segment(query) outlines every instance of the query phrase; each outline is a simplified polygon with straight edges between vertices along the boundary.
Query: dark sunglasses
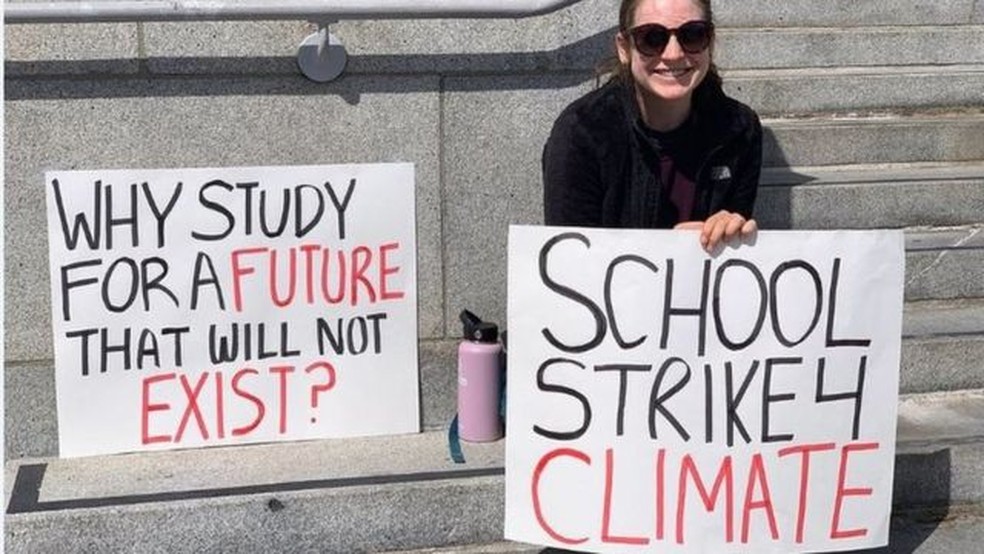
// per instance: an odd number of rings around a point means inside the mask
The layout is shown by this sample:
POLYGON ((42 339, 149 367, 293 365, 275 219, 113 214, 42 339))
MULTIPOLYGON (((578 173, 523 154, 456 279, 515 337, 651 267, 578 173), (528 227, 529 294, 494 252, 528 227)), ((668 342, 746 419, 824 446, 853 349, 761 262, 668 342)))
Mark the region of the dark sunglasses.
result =
POLYGON ((689 21, 673 30, 658 24, 646 24, 635 27, 627 31, 627 32, 636 48, 641 54, 649 57, 661 55, 666 46, 669 42, 671 35, 676 37, 680 46, 686 53, 695 54, 702 52, 708 48, 713 36, 713 23, 706 21, 689 21))

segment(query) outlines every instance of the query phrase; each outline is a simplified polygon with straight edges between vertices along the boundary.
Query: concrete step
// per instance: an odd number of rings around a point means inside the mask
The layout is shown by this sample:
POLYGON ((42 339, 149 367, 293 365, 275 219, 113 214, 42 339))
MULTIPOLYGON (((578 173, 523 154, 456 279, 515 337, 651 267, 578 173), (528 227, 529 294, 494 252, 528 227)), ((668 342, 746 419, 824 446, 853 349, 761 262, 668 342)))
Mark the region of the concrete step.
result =
POLYGON ((897 113, 883 113, 797 118, 764 118, 763 164, 767 167, 811 166, 940 162, 971 162, 984 160, 984 105, 974 108, 961 108, 950 111, 905 114, 897 113))
MULTIPOLYGON (((978 298, 906 302, 903 320, 902 360, 899 390, 909 393, 977 388, 984 388, 984 290, 978 298)), ((54 372, 51 360, 28 363, 8 362, 5 374, 6 398, 6 459, 15 459, 57 455, 57 426, 55 414, 54 372)), ((441 432, 448 426, 456 411, 456 340, 436 340, 420 342, 420 388, 422 425, 425 430, 441 432)), ((954 263, 952 253, 929 250, 927 254, 935 259, 942 257, 944 261, 924 263, 931 270, 921 269, 910 262, 909 288, 918 292, 952 285, 946 282, 961 266, 976 263, 975 275, 980 275, 984 264, 980 256, 974 261, 958 260, 954 263)), ((930 238, 910 237, 910 246, 929 243, 930 239, 941 241, 943 237, 935 236, 930 238)), ((984 287, 984 279, 977 279, 976 287, 984 287)))
MULTIPOLYGON (((945 510, 921 510, 905 512, 901 511, 893 515, 891 522, 890 543, 884 548, 864 550, 862 554, 945 554, 978 552, 984 539, 984 505, 977 505, 951 507, 945 510)), ((395 551, 388 554, 546 554, 559 551, 522 543, 504 541, 496 543, 395 551)))
POLYGON ((753 27, 766 26, 826 26, 867 27, 881 25, 948 25, 984 22, 984 9, 979 3, 972 0, 950 0, 928 3, 917 0, 874 0, 863 2, 848 0, 834 0, 820 3, 809 0, 786 0, 778 3, 771 0, 719 0, 713 4, 716 19, 723 25, 753 27))
MULTIPOLYGON (((492 545, 502 541, 504 441, 482 445, 464 444, 467 464, 455 465, 449 460, 443 431, 415 435, 352 440, 321 441, 61 460, 49 458, 6 462, 7 506, 5 547, 7 552, 87 552, 316 551, 323 552, 384 551, 442 547, 451 552, 459 545, 492 545)), ((984 503, 984 390, 902 397, 900 401, 895 490, 895 503, 901 517, 913 510, 984 503)))
POLYGON ((905 303, 903 322, 902 361, 900 375, 900 390, 904 393, 925 393, 937 391, 984 388, 984 298, 966 299, 944 301, 936 300, 905 303))
POLYGON ((852 229, 974 225, 984 222, 984 162, 954 164, 875 164, 844 166, 766 168, 763 172, 755 215, 764 229, 852 229))
POLYGON ((769 25, 752 29, 723 27, 717 33, 717 43, 714 54, 716 64, 725 69, 771 69, 805 67, 892 66, 941 64, 984 64, 984 26, 978 25, 941 26, 937 25, 889 26, 798 27, 781 28, 769 25))
POLYGON ((984 297, 984 233, 979 225, 959 228, 945 229, 910 229, 906 235, 907 252, 906 267, 906 300, 949 299, 984 297))
POLYGON ((984 106, 984 63, 946 66, 923 65, 915 66, 896 66, 738 70, 723 72, 725 88, 730 94, 750 105, 762 115, 786 115, 857 111, 914 109, 930 107, 984 106))

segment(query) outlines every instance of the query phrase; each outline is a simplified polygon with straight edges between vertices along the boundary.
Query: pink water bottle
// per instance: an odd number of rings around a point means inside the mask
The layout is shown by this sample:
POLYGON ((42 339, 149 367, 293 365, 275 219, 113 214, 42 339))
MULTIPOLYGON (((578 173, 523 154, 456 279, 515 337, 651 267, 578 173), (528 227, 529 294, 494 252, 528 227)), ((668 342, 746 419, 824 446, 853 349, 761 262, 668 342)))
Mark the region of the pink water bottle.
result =
POLYGON ((465 309, 460 316, 464 329, 464 336, 458 350, 458 432, 460 439, 471 442, 488 442, 500 439, 504 433, 500 416, 500 399, 502 383, 502 347, 498 340, 498 328, 494 323, 484 322, 477 316, 465 309))

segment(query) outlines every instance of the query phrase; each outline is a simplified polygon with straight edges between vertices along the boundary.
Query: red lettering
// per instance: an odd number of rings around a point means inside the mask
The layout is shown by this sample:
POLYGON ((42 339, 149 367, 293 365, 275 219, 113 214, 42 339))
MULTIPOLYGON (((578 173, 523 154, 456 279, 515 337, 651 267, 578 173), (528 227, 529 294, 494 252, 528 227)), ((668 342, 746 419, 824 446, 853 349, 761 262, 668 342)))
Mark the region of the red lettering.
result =
POLYGON ((603 509, 602 533, 601 538, 602 542, 609 543, 640 545, 645 545, 649 543, 649 539, 644 537, 614 536, 610 532, 611 512, 611 508, 613 488, 613 449, 609 448, 606 452, 605 479, 605 489, 603 509))
POLYGON ((261 283, 266 287, 265 295, 248 297, 253 302, 268 301, 273 307, 287 308, 297 303, 313 304, 320 301, 330 306, 347 301, 353 306, 405 298, 405 291, 393 289, 390 279, 401 271, 401 266, 393 265, 390 257, 393 251, 400 248, 399 242, 390 242, 374 247, 360 245, 349 251, 332 249, 315 244, 303 244, 283 250, 264 247, 236 249, 231 252, 231 265, 234 311, 243 312, 246 298, 247 275, 263 274, 261 283), (249 255, 259 255, 254 261, 249 255), (320 282, 320 299, 317 287, 320 282))
POLYGON ((847 530, 840 530, 840 520, 844 497, 849 496, 868 496, 872 494, 872 488, 845 488, 846 472, 849 453, 855 451, 878 450, 879 443, 856 443, 844 445, 841 450, 841 455, 838 476, 838 481, 835 499, 835 506, 830 535, 830 539, 842 539, 866 536, 868 530, 864 528, 847 530))
POLYGON ((532 502, 537 521, 542 529, 552 538, 559 542, 570 545, 574 545, 586 542, 589 538, 572 539, 559 534, 547 523, 543 515, 540 502, 539 491, 539 482, 543 472, 547 465, 554 459, 561 456, 567 456, 575 458, 588 465, 592 464, 589 456, 582 452, 574 449, 566 448, 560 448, 551 451, 544 455, 538 462, 534 470, 532 478, 531 487, 532 502))
POLYGON ((191 413, 193 411, 203 439, 208 439, 209 435, 202 415, 198 407, 198 398, 208 377, 208 372, 202 372, 196 385, 192 390, 188 384, 187 375, 182 374, 179 380, 187 399, 187 403, 181 420, 174 438, 174 442, 180 442, 191 413))
POLYGON ((231 258, 233 287, 234 309, 238 312, 242 312, 242 286, 241 279, 243 276, 255 273, 254 267, 242 267, 240 264, 240 257, 249 254, 259 254, 267 251, 268 248, 261 247, 259 248, 247 248, 234 250, 231 254, 231 258))
POLYGON ((151 376, 143 379, 142 386, 141 419, 141 443, 144 445, 165 442, 171 442, 171 435, 161 435, 149 436, 149 418, 150 412, 162 411, 166 411, 170 409, 170 404, 166 403, 158 403, 152 404, 149 402, 150 390, 151 385, 158 382, 175 379, 177 373, 169 373, 151 376))
POLYGON ((225 438, 224 415, 224 390, 222 376, 221 372, 215 372, 216 392, 216 420, 217 438, 221 439, 225 438))
POLYGON ((237 372, 233 377, 231 382, 233 391, 239 396, 250 401, 256 406, 257 413, 256 418, 246 425, 232 429, 232 436, 240 436, 245 435, 251 432, 259 425, 263 418, 265 413, 265 407, 261 399, 254 395, 240 388, 239 381, 246 375, 257 375, 258 371, 248 368, 244 368, 237 372))
POLYGON ((799 486, 799 495, 797 516, 796 535, 795 541, 802 544, 804 532, 810 471, 810 457, 813 452, 817 452, 831 450, 835 449, 835 443, 815 443, 817 444, 798 445, 785 448, 779 450, 778 455, 781 458, 787 455, 797 453, 801 454, 801 460, 799 486))
MULTIPOLYGON (((300 250, 304 253, 305 259, 305 285, 306 301, 309 305, 314 303, 314 253, 320 251, 320 246, 313 244, 300 245, 300 250)), ((329 257, 326 254, 325 259, 329 257)))
POLYGON ((387 254, 389 250, 394 250, 399 248, 399 243, 394 242, 382 244, 379 248, 380 264, 380 276, 379 280, 380 290, 380 298, 383 300, 400 299, 404 297, 404 291, 392 291, 388 290, 387 281, 388 276, 400 272, 400 266, 390 267, 387 260, 387 254))
POLYGON ((369 297, 369 302, 375 302, 376 298, 376 294, 371 282, 365 277, 365 273, 369 266, 372 260, 372 252, 367 246, 357 246, 352 253, 352 261, 353 269, 351 283, 351 293, 350 302, 353 307, 358 303, 358 284, 362 283, 369 297))
POLYGON ((705 507, 708 512, 713 512, 722 484, 725 488, 725 511, 726 541, 730 543, 734 541, 733 520, 733 481, 732 460, 731 456, 725 456, 720 466, 710 494, 707 491, 691 456, 689 454, 683 457, 680 473, 677 508, 676 543, 684 544, 684 528, 686 497, 688 474, 692 477, 705 507))
POLYGON ((278 293, 277 278, 278 269, 277 260, 277 249, 270 250, 269 271, 269 287, 271 299, 276 306, 281 307, 285 307, 293 303, 296 290, 297 273, 296 268, 296 249, 291 247, 288 251, 288 292, 286 298, 281 299, 278 293))
POLYGON ((343 251, 336 251, 337 260, 339 267, 336 272, 337 278, 336 294, 332 295, 328 289, 330 270, 330 256, 329 252, 326 248, 323 252, 321 279, 321 285, 322 293, 326 301, 330 304, 336 304, 340 302, 344 299, 346 287, 346 259, 343 251))
POLYGON ((748 543, 751 510, 756 509, 765 509, 772 539, 776 540, 779 538, 771 495, 761 454, 755 453, 752 458, 746 490, 743 511, 742 534, 741 543, 748 543), (762 500, 752 501, 757 481, 762 491, 762 500))
POLYGON ((286 434, 287 404, 287 375, 294 372, 295 366, 285 365, 283 366, 273 366, 268 370, 272 373, 278 374, 279 378, 279 434, 286 434))
POLYGON ((665 449, 659 449, 657 455, 655 484, 656 488, 656 540, 663 540, 665 528, 664 524, 665 516, 665 449))

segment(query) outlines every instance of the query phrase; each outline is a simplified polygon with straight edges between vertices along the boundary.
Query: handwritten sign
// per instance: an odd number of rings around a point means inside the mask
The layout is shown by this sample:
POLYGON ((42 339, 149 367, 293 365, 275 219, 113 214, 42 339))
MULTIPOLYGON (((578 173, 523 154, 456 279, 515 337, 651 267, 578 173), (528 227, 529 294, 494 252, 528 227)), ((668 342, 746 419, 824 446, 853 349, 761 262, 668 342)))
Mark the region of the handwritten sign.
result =
POLYGON ((511 227, 509 241, 509 336, 506 480, 506 537, 513 540, 595 552, 779 552, 847 550, 887 545, 893 474, 903 286, 903 242, 901 232, 760 232, 754 246, 728 247, 714 257, 703 253, 693 232, 511 227))
POLYGON ((51 172, 46 175, 60 454, 66 456, 288 440, 414 432, 418 430, 415 234, 413 166, 408 164, 51 172))

